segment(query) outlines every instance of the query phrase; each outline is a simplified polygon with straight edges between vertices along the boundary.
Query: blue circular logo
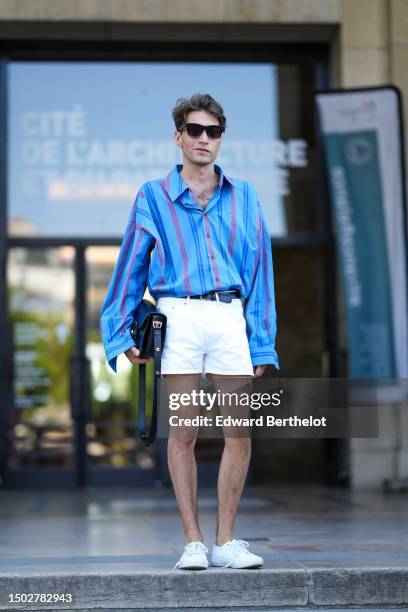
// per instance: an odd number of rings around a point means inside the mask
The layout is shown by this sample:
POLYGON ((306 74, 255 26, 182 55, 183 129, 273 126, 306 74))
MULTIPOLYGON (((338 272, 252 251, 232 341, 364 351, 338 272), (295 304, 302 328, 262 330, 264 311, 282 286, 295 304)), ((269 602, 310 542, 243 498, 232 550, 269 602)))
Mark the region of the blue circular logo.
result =
POLYGON ((373 153, 373 149, 371 144, 369 140, 363 137, 358 137, 350 139, 347 143, 345 150, 347 158, 350 162, 356 165, 363 165, 369 162, 372 157, 373 153))

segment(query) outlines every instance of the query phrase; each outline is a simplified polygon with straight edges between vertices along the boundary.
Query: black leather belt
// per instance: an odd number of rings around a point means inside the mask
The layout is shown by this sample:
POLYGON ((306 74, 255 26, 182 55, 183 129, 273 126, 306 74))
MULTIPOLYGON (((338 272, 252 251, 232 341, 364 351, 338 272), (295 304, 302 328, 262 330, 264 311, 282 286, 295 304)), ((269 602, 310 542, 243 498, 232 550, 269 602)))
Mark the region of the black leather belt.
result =
MULTIPOLYGON (((189 299, 198 299, 213 300, 213 301, 217 299, 217 293, 218 295, 218 300, 229 303, 233 299, 240 299, 241 297, 239 290, 230 290, 228 291, 212 291, 205 294, 197 295, 191 295, 189 299)), ((189 296, 184 296, 182 297, 186 298, 189 296)))

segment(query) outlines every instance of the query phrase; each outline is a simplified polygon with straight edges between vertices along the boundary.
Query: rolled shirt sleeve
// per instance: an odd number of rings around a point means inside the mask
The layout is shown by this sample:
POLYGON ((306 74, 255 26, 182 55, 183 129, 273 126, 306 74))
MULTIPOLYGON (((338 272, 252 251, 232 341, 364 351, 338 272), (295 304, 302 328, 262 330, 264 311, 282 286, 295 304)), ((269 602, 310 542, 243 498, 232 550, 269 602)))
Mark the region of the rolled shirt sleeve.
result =
POLYGON ((103 343, 108 363, 115 373, 117 372, 117 356, 135 345, 130 333, 129 328, 133 320, 134 313, 143 298, 146 289, 150 259, 150 253, 155 243, 155 227, 150 212, 143 186, 138 193, 130 213, 115 266, 100 313, 100 333, 103 343))
POLYGON ((264 213, 261 205, 254 189, 252 188, 256 199, 257 221, 257 250, 254 264, 252 281, 249 293, 246 298, 244 311, 247 324, 247 333, 252 361, 253 365, 273 364, 276 368, 280 370, 278 357, 275 348, 275 342, 277 327, 277 321, 275 304, 273 262, 270 235, 264 213))

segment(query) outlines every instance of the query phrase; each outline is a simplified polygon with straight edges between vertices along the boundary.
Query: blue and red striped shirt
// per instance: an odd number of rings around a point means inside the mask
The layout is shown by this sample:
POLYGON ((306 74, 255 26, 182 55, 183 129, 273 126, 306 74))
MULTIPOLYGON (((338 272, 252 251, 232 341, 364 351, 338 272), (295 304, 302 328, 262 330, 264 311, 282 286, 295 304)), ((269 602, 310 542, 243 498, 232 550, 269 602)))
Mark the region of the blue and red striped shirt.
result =
POLYGON ((143 298, 147 286, 154 300, 164 295, 177 297, 206 293, 213 290, 238 289, 245 300, 244 310, 248 340, 253 365, 272 364, 279 370, 278 356, 275 349, 276 321, 273 266, 270 237, 263 211, 254 187, 250 182, 226 176, 218 165, 213 166, 219 177, 218 186, 206 206, 202 207, 179 173, 183 165, 177 164, 165 178, 145 182, 140 189, 131 210, 116 263, 100 313, 100 331, 109 364, 116 373, 117 356, 135 344, 129 332, 135 310, 143 298))

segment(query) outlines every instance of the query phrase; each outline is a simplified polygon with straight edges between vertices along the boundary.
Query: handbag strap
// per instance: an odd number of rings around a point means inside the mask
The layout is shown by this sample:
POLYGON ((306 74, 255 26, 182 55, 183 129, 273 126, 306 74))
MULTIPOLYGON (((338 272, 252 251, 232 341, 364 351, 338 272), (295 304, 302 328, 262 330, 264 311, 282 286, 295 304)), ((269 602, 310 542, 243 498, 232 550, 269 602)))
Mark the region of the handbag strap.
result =
POLYGON ((146 420, 145 416, 146 410, 146 364, 139 364, 139 423, 138 425, 140 438, 145 446, 149 446, 154 442, 157 432, 157 418, 158 406, 160 402, 161 359, 162 349, 162 330, 154 328, 153 331, 154 358, 154 377, 153 398, 152 413, 150 425, 148 434, 146 431, 146 420))

